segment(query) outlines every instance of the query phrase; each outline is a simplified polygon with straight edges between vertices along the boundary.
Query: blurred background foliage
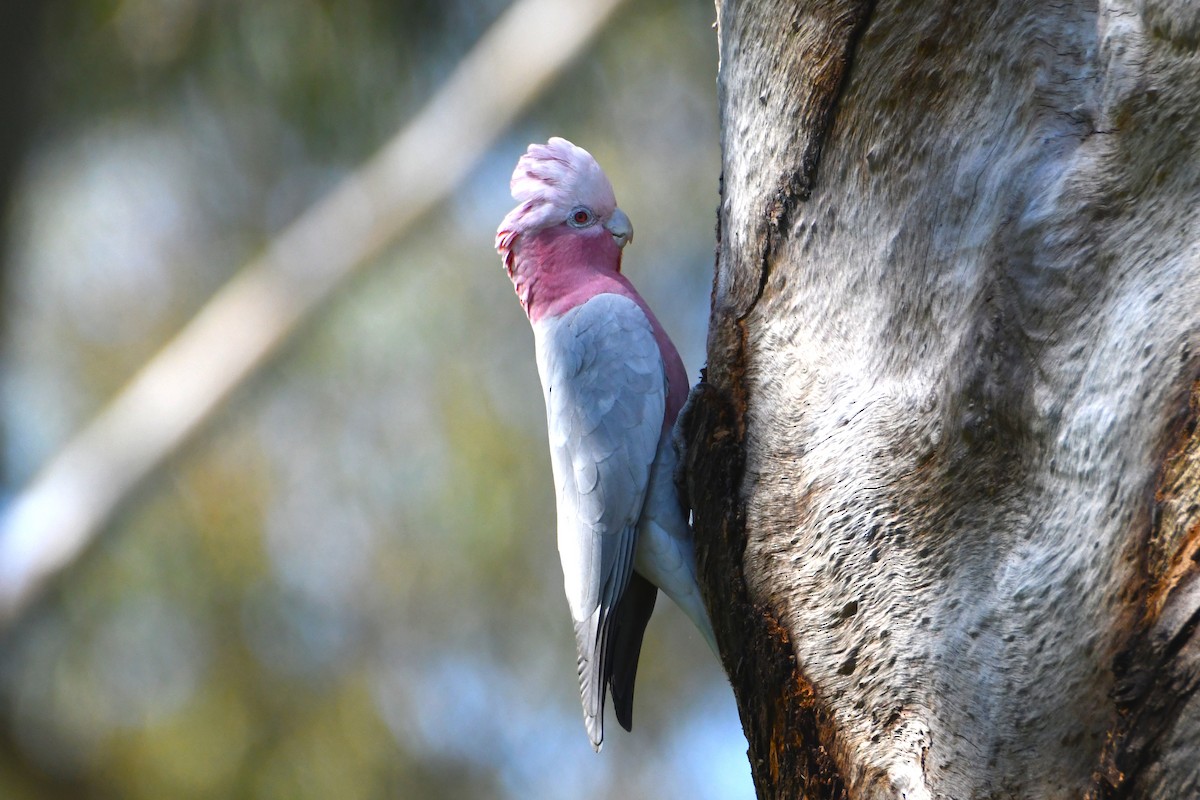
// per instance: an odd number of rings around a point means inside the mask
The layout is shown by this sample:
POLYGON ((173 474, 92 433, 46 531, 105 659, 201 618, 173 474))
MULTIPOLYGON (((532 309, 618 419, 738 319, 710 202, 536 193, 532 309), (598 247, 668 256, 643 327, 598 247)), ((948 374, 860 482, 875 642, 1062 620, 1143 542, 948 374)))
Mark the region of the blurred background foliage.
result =
MULTIPOLYGON (((703 359, 719 163, 712 5, 676 0, 629 3, 596 43, 564 73, 453 197, 356 280, 220 413, 203 435, 131 500, 91 550, 0 640, 0 798, 459 798, 752 797, 744 740, 721 668, 682 615, 662 598, 642 656, 633 734, 611 727, 603 756, 590 752, 578 708, 573 642, 553 537, 553 498, 531 334, 491 245, 495 226, 510 206, 507 179, 526 143, 561 134, 590 149, 605 167, 638 234, 624 264, 680 347, 694 379, 703 359)), ((247 259, 410 119, 507 3, 503 0, 15 0, 33 22, 30 37, 8 29, 28 53, 27 71, 9 73, 26 104, 9 105, 5 142, 21 141, 5 219, 3 409, 5 490, 10 497, 247 259)))

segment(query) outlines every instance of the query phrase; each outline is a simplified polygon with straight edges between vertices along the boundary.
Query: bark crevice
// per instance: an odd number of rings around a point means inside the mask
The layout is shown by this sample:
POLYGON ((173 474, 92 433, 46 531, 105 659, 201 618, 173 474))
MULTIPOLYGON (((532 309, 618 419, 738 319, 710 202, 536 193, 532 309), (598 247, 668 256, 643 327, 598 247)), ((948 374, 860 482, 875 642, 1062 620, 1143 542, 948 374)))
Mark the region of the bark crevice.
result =
MULTIPOLYGON (((752 314, 768 287, 773 263, 788 238, 797 206, 811 196, 825 140, 833 127, 838 96, 845 88, 855 46, 867 25, 874 0, 841 1, 802 6, 791 2, 749 4, 719 3, 723 87, 728 84, 724 66, 734 62, 751 71, 767 64, 788 90, 780 94, 730 95, 722 87, 723 119, 731 119, 731 105, 749 112, 742 119, 783 133, 780 139, 745 155, 751 160, 724 164, 707 369, 693 391, 678 427, 685 449, 681 477, 694 516, 698 577, 712 616, 747 738, 754 782, 760 798, 845 798, 846 784, 833 755, 837 750, 827 706, 797 664, 795 644, 778 612, 767 600, 753 597, 746 580, 745 425, 750 402, 746 378, 753 335, 752 314), (757 193, 745 209, 730 208, 725 190, 733 184, 743 197, 751 184, 757 193), (771 187, 757 176, 772 172, 779 177, 771 187)), ((726 157, 732 133, 725 129, 726 157)))

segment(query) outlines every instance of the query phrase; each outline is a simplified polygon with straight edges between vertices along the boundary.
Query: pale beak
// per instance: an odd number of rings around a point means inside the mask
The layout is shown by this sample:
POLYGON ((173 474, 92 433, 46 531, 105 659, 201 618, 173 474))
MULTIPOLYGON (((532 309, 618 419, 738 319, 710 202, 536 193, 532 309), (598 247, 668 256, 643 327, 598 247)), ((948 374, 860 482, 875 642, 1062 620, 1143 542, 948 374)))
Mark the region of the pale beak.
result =
POLYGON ((605 226, 611 233, 618 246, 622 248, 633 240, 633 230, 632 225, 628 217, 620 208, 614 210, 605 226))

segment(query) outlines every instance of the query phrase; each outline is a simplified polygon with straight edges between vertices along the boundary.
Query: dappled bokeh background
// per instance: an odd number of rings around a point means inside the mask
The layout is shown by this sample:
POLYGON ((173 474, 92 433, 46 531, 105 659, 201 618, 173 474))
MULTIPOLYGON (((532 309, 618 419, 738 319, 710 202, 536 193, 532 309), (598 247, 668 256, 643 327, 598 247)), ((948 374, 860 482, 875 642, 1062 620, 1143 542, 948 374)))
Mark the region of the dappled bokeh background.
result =
MULTIPOLYGON (((96 543, 0 640, 0 798, 398 797, 734 798, 752 796, 745 744, 722 671, 680 612, 661 599, 642 656, 633 734, 611 727, 602 756, 590 752, 578 705, 573 642, 553 537, 553 498, 531 334, 491 245, 495 226, 510 206, 507 179, 526 143, 561 134, 590 149, 606 168, 638 234, 624 265, 676 341, 694 378, 702 363, 719 165, 712 5, 681 0, 644 0, 627 6, 503 138, 456 193, 356 279, 214 418, 203 434, 130 500, 96 543)), ((27 82, 28 111, 8 124, 26 132, 6 217, 2 406, 5 493, 9 498, 270 238, 368 157, 416 112, 507 4, 506 0, 60 0, 40 7, 27 82)))

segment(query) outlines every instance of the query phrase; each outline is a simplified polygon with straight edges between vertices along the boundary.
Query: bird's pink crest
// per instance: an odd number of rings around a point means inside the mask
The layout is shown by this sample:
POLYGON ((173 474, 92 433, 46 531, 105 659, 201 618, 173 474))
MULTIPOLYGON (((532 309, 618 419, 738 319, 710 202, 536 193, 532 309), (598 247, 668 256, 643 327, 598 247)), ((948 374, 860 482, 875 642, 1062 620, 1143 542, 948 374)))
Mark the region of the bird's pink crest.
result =
POLYGON ((504 219, 497 230, 495 247, 511 270, 511 250, 518 236, 564 222, 574 209, 583 205, 602 218, 611 214, 616 207, 616 200, 609 180, 592 155, 586 150, 560 137, 553 137, 545 144, 531 144, 518 162, 510 182, 511 195, 519 203, 504 219))

